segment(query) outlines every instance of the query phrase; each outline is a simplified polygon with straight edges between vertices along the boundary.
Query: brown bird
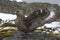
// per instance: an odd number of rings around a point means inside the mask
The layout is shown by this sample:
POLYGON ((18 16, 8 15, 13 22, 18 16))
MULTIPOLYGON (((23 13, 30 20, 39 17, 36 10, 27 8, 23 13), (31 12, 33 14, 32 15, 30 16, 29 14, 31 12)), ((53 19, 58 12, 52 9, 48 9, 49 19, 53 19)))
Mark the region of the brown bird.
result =
POLYGON ((36 10, 32 12, 29 16, 25 18, 25 16, 21 14, 23 13, 19 11, 17 11, 16 16, 17 14, 16 22, 15 20, 16 25, 20 31, 25 32, 30 32, 34 31, 37 27, 43 26, 45 23, 49 23, 55 21, 55 20, 57 17, 56 13, 53 11, 54 12, 47 10, 49 11, 45 11, 43 8, 41 13, 41 10, 39 9, 40 10, 36 10), (52 16, 52 14, 53 14, 53 15, 52 16), (56 15, 56 16, 55 17, 55 15, 56 15), (50 18, 50 16, 51 16, 51 17, 50 18))
POLYGON ((20 31, 25 32, 30 32, 34 31, 37 27, 42 26, 40 25, 42 17, 46 16, 47 14, 47 13, 43 11, 41 14, 41 10, 37 10, 33 12, 32 12, 30 16, 29 14, 29 16, 25 18, 22 14, 22 12, 18 11, 16 13, 17 17, 15 22, 16 24, 16 25, 20 31), (43 12, 44 12, 44 13, 43 14, 43 12))
POLYGON ((36 30, 37 27, 40 27, 43 26, 44 24, 49 23, 55 21, 56 18, 60 17, 59 13, 58 14, 53 11, 54 12, 48 11, 47 12, 45 10, 42 10, 42 12, 40 10, 37 10, 31 13, 32 14, 25 18, 23 15, 21 14, 22 12, 19 12, 18 10, 16 14, 17 16, 15 24, 16 23, 16 26, 19 29, 19 31, 21 31, 25 33, 21 35, 23 35, 22 38, 26 38, 27 35, 29 35, 29 32, 34 32, 34 30, 36 30), (53 16, 52 13, 53 13, 53 16), (51 15, 52 15, 52 16, 51 15), (51 16, 51 17, 50 17, 51 16))

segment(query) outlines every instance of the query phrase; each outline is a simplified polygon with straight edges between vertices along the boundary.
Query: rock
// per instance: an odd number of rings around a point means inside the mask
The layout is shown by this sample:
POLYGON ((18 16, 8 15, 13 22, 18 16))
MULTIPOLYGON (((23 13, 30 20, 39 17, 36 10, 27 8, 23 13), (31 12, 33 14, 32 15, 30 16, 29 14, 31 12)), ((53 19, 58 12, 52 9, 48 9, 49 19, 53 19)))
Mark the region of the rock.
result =
POLYGON ((12 36, 3 38, 3 40, 60 40, 59 38, 49 35, 45 33, 35 33, 37 32, 27 33, 29 34, 25 37, 27 38, 23 38, 20 36, 22 36, 20 31, 15 31, 12 36))

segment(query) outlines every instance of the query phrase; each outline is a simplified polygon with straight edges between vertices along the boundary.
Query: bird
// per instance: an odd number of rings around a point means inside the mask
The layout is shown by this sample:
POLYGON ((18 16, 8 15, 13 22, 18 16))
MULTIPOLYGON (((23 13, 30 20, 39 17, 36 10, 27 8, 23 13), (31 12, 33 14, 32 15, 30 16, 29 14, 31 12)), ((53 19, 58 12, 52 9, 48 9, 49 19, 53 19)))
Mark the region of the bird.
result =
POLYGON ((29 16, 25 18, 22 14, 22 12, 18 11, 16 11, 17 18, 16 19, 15 23, 17 27, 20 31, 24 32, 28 33, 26 32, 31 32, 35 30, 38 26, 40 26, 41 21, 42 17, 46 16, 47 15, 48 16, 46 12, 44 12, 46 10, 42 10, 43 11, 41 14, 41 10, 35 10, 29 15, 29 16))
POLYGON ((52 21, 56 21, 57 18, 60 17, 59 13, 56 13, 54 10, 53 12, 48 10, 49 11, 44 11, 46 10, 42 9, 42 13, 40 9, 38 10, 34 10, 30 15, 25 18, 25 16, 21 14, 24 12, 17 11, 16 13, 17 17, 15 21, 15 24, 17 28, 18 28, 20 32, 22 32, 24 33, 20 35, 22 35, 22 38, 26 38, 30 33, 35 32, 35 31, 38 27, 42 27, 44 24, 54 22, 52 21), (53 15, 52 16, 52 14, 53 14, 53 15))

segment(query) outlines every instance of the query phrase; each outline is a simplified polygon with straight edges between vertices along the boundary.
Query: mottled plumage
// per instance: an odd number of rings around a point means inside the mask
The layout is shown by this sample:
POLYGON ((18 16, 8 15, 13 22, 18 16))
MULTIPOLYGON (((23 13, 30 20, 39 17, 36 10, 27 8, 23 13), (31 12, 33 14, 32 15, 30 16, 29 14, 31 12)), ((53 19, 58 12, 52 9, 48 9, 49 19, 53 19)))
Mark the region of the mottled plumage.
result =
POLYGON ((33 12, 27 17, 26 18, 22 15, 23 14, 18 11, 17 10, 16 16, 17 14, 16 22, 15 20, 16 25, 20 31, 27 32, 32 32, 33 31, 38 27, 42 26, 46 23, 48 23, 54 21, 54 18, 50 19, 50 17, 47 21, 46 19, 48 19, 46 18, 50 16, 50 12, 49 11, 45 11, 44 8, 41 13, 41 10, 37 10, 33 12))

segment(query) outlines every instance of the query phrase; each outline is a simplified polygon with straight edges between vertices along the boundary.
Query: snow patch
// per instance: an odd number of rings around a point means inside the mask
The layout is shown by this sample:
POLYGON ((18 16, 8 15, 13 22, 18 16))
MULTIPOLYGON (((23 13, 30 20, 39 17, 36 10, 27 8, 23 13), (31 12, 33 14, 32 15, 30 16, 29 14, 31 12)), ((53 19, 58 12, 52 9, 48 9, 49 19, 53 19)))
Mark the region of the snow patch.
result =
POLYGON ((0 19, 5 20, 3 21, 10 20, 14 20, 18 17, 15 15, 3 13, 0 13, 0 19))
POLYGON ((23 2, 22 0, 9 0, 12 1, 23 2))
POLYGON ((54 17, 55 16, 55 12, 54 11, 50 11, 50 15, 44 20, 49 20, 49 19, 54 17))

